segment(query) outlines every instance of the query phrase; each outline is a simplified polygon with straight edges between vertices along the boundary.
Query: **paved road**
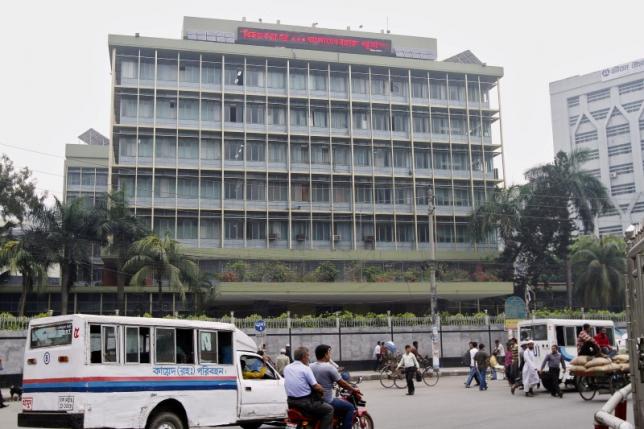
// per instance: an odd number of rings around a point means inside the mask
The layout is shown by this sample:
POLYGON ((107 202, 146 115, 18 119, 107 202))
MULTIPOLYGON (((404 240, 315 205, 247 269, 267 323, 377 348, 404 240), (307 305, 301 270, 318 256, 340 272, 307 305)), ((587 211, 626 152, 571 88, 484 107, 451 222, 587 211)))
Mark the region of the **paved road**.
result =
MULTIPOLYGON (((520 390, 515 396, 511 395, 504 381, 490 382, 489 390, 482 392, 475 388, 465 389, 463 385, 463 377, 443 377, 436 386, 431 388, 424 386, 418 386, 414 397, 405 396, 405 390, 383 389, 377 381, 365 381, 361 386, 367 400, 368 409, 374 418, 377 429, 459 428, 469 429, 478 427, 500 429, 533 428, 546 429, 550 428, 589 429, 593 428, 593 414, 608 399, 608 395, 598 395, 595 400, 586 402, 575 392, 565 394, 563 399, 553 398, 547 393, 542 392, 533 398, 526 398, 520 390)), ((19 408, 18 403, 12 403, 10 408, 0 409, 0 429, 17 429, 16 418, 19 408)))

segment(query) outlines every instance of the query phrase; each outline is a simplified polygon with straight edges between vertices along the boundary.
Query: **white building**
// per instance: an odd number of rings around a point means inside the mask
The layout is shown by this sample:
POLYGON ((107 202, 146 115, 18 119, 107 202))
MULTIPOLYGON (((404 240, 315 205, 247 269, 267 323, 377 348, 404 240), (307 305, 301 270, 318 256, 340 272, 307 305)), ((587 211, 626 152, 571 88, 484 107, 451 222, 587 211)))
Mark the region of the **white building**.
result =
POLYGON ((601 180, 608 190, 614 209, 599 217, 596 227, 599 234, 621 234, 628 225, 641 222, 644 215, 644 170, 643 165, 644 135, 644 58, 583 75, 570 77, 550 84, 553 137, 555 153, 562 150, 568 152, 576 148, 586 148, 593 151, 593 159, 587 163, 586 169, 601 180))

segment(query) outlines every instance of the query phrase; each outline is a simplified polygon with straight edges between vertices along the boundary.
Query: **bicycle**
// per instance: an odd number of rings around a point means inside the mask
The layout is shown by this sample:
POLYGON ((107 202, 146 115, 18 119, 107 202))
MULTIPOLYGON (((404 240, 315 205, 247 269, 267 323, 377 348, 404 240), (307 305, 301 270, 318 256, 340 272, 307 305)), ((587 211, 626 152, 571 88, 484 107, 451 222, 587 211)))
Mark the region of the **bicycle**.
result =
POLYGON ((440 372, 439 368, 433 368, 433 360, 428 356, 421 356, 419 359, 420 370, 421 372, 421 377, 424 383, 429 387, 435 386, 437 383, 440 376, 440 372))
POLYGON ((395 363, 388 363, 380 372, 379 380, 381 385, 386 388, 391 388, 395 385, 397 388, 401 389, 406 387, 406 382, 404 373, 401 369, 397 367, 395 363))

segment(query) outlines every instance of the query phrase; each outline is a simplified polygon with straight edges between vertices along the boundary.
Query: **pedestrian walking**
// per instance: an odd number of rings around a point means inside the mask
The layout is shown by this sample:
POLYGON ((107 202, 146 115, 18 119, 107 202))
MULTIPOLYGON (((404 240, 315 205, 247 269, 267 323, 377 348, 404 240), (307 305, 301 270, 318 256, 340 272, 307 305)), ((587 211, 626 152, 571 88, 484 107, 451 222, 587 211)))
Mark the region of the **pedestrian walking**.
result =
POLYGON ((485 344, 478 344, 478 352, 475 354, 474 359, 477 369, 477 374, 480 382, 479 389, 481 391, 487 390, 486 371, 490 361, 490 356, 485 349, 485 344))
POLYGON ((552 345, 551 352, 545 357, 540 370, 540 374, 542 375, 544 387, 546 387, 552 396, 557 396, 561 399, 563 395, 559 387, 560 381, 559 377, 560 375, 560 367, 562 367, 564 372, 566 369, 566 365, 562 355, 559 352, 559 347, 556 345, 552 345), (548 371, 543 371, 547 364, 548 368, 548 371))
POLYGON ((419 352, 418 341, 414 340, 412 343, 412 350, 411 348, 412 353, 416 356, 417 359, 420 359, 421 356, 419 352))
POLYGON ((374 348, 373 355, 375 362, 375 366, 374 371, 378 371, 382 363, 382 348, 381 343, 379 340, 374 348))
POLYGON ((540 381, 538 373, 538 369, 536 366, 536 357, 534 351, 534 342, 530 339, 527 343, 527 347, 523 353, 523 362, 522 377, 525 395, 530 397, 534 396, 533 386, 538 385, 540 381))
POLYGON ((503 364, 504 364, 505 375, 508 382, 510 386, 513 386, 515 378, 512 372, 512 365, 513 357, 512 350, 513 342, 509 341, 505 344, 508 351, 505 355, 503 364))
POLYGON ((472 380, 475 380, 480 387, 480 381, 478 378, 478 372, 476 364, 474 357, 479 350, 477 347, 478 343, 473 341, 469 343, 469 372, 465 384, 466 389, 470 387, 472 380))
MULTIPOLYGON (((0 387, 0 408, 3 408, 9 406, 5 404, 4 401, 2 394, 2 390, 0 387)), ((0 359, 0 371, 4 370, 3 369, 3 362, 1 357, 0 359)))
POLYGON ((289 362, 292 363, 294 362, 293 357, 291 349, 291 345, 290 344, 286 344, 285 348, 286 352, 286 356, 289 358, 289 362))
POLYGON ((511 387, 511 393, 514 394, 516 389, 522 386, 522 376, 523 360, 522 353, 528 346, 524 343, 519 347, 518 341, 513 337, 512 356, 512 372, 514 381, 511 387))
POLYGON ((284 348, 280 349, 280 354, 277 356, 276 361, 276 369, 280 375, 284 376, 284 372, 283 374, 284 369, 290 362, 289 358, 286 354, 286 350, 287 349, 284 348))
POLYGON ((411 346, 406 344, 405 348, 405 352, 402 357, 397 367, 398 368, 404 367, 405 374, 407 385, 408 390, 407 395, 414 395, 415 391, 414 380, 416 373, 420 367, 415 355, 411 351, 411 346))
MULTIPOLYGON (((493 355, 497 364, 504 364, 505 349, 498 338, 497 340, 496 338, 494 347, 492 351, 492 357, 493 355)), ((490 365, 491 371, 491 380, 497 380, 497 376, 496 365, 490 365)))

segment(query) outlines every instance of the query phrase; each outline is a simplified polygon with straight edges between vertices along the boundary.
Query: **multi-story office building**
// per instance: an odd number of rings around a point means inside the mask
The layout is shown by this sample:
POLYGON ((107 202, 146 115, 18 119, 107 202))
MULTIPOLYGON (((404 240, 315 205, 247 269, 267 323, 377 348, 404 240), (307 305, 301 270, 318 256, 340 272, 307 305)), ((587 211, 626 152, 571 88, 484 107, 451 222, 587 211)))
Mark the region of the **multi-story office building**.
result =
POLYGON ((592 151, 592 159, 583 167, 602 181, 608 190, 614 208, 600 216, 596 226, 598 234, 621 234, 628 225, 640 222, 644 214, 644 173, 642 152, 644 148, 644 60, 638 60, 579 76, 570 77, 550 84, 553 133, 555 153, 562 150, 568 152, 578 148, 584 148, 592 151))
POLYGON ((66 144, 65 151, 63 200, 67 202, 77 198, 83 197, 94 205, 104 205, 108 188, 108 163, 109 139, 91 128, 79 136, 80 144, 66 144))
MULTIPOLYGON (((63 201, 68 202, 81 197, 88 205, 97 206, 105 206, 108 189, 108 167, 109 139, 91 128, 78 136, 81 143, 65 145, 63 201)), ((99 246, 93 246, 91 257, 88 264, 82 266, 77 275, 77 285, 101 285, 102 277, 103 262, 101 258, 99 246)))
MULTIPOLYGON (((193 248, 218 248, 363 250, 416 250, 428 247, 428 188, 433 188, 437 213, 436 238, 438 249, 477 250, 467 236, 467 216, 502 180, 495 165, 502 165, 500 134, 493 138, 492 130, 499 116, 496 88, 503 69, 485 65, 468 52, 444 61, 436 61, 436 39, 212 19, 185 18, 181 40, 111 35, 109 39, 113 80, 112 144, 110 153, 111 187, 124 189, 137 215, 161 235, 166 233, 193 248)), ((495 240, 478 244, 478 248, 496 248, 495 240)))

